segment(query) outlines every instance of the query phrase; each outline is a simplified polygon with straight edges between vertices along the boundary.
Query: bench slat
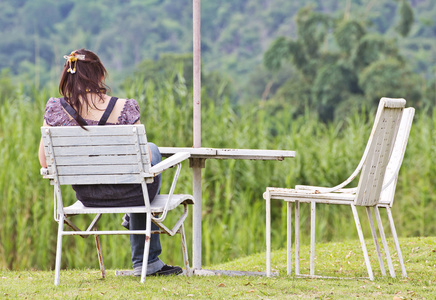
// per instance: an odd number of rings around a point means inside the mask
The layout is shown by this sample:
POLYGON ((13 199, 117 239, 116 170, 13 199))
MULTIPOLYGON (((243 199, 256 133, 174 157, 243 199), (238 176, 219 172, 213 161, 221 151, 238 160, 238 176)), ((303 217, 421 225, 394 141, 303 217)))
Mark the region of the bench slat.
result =
MULTIPOLYGON (((91 156, 114 155, 136 155, 136 147, 133 145, 99 146, 75 146, 57 147, 57 144, 54 150, 56 156, 91 156)), ((141 153, 145 153, 145 149, 142 145, 141 153)))
MULTIPOLYGON (((92 166, 105 165, 112 165, 114 162, 114 155, 109 155, 105 156, 64 156, 56 157, 56 164, 58 167, 67 165, 72 166, 77 166, 88 165, 92 166)), ((133 164, 138 165, 136 158, 136 156, 128 155, 116 155, 117 164, 133 164)), ((142 161, 145 162, 146 160, 146 155, 142 155, 142 161)), ((51 166, 50 162, 47 160, 48 166, 51 166)), ((144 169, 146 166, 144 163, 144 169)))
MULTIPOLYGON (((61 136, 78 136, 78 133, 83 136, 100 136, 133 135, 132 126, 120 125, 112 125, 108 130, 107 128, 108 126, 102 127, 104 126, 88 126, 84 127, 88 130, 85 130, 77 126, 70 126, 50 127, 50 132, 52 132, 52 135, 61 136)), ((141 135, 145 135, 145 128, 141 126, 135 126, 137 131, 141 135)), ((44 126, 41 130, 45 130, 44 126)))
MULTIPOLYGON (((137 157, 132 155, 109 155, 105 156, 64 156, 56 157, 56 166, 72 165, 70 166, 79 165, 77 166, 84 165, 90 165, 94 166, 103 165, 109 165, 114 164, 114 156, 116 156, 116 164, 133 164, 138 165, 137 161, 137 157)), ((147 158, 146 155, 142 155, 142 161, 145 162, 147 158)), ((47 161, 48 165, 52 165, 47 161)), ((146 166, 144 163, 144 169, 146 166)))
MULTIPOLYGON (((98 135, 100 136, 96 136, 88 137, 90 136, 73 137, 69 137, 61 136, 63 137, 56 136, 52 138, 53 142, 58 146, 65 146, 88 145, 96 145, 94 146, 103 145, 123 145, 130 144, 134 141, 132 136, 104 136, 98 135)), ((145 145, 147 142, 145 136, 139 136, 139 140, 141 145, 145 145)))
POLYGON ((141 183, 141 175, 129 174, 103 175, 99 174, 98 175, 94 175, 66 176, 62 175, 58 176, 60 185, 82 185, 103 184, 124 184, 141 183))
POLYGON ((58 173, 65 175, 78 175, 76 176, 83 175, 83 176, 90 175, 99 175, 104 174, 108 175, 110 174, 114 175, 118 174, 133 173, 137 174, 141 173, 137 164, 135 165, 117 165, 111 164, 113 165, 95 165, 65 166, 58 166, 57 169, 58 173))

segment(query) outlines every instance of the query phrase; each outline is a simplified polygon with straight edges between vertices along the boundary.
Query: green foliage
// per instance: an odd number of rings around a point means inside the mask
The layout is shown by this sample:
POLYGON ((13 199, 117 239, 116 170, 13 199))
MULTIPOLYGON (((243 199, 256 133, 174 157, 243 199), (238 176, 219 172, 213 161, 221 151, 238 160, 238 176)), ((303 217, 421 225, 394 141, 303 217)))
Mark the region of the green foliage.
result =
POLYGON ((374 105, 381 97, 388 95, 394 98, 402 98, 409 99, 414 103, 416 103, 415 98, 419 101, 422 97, 420 83, 422 80, 414 73, 404 68, 403 64, 393 59, 386 59, 388 60, 378 61, 373 63, 363 70, 359 77, 359 85, 363 90, 367 98, 371 99, 374 105))
POLYGON ((133 76, 127 77, 122 86, 124 88, 131 86, 134 81, 139 77, 144 82, 152 81, 155 85, 160 83, 169 78, 174 78, 177 73, 180 72, 185 75, 186 81, 186 86, 192 86, 193 62, 192 54, 186 54, 182 55, 167 53, 161 55, 158 60, 144 60, 136 66, 133 76))
POLYGON ((402 0, 401 3, 400 7, 400 11, 401 19, 396 29, 399 33, 401 36, 405 37, 409 34, 414 21, 414 14, 409 2, 405 0, 402 0))
MULTIPOLYGON (((327 121, 343 113, 346 107, 354 108, 374 103, 383 96, 408 98, 415 105, 421 103, 423 95, 419 87, 424 80, 412 72, 404 57, 400 54, 397 41, 379 34, 373 34, 365 25, 364 20, 344 18, 336 20, 325 14, 316 12, 310 7, 305 7, 298 12, 296 21, 298 36, 293 39, 282 37, 278 38, 264 54, 264 65, 272 71, 278 71, 286 58, 300 72, 299 76, 294 76, 277 89, 277 97, 272 96, 270 101, 280 103, 284 100, 282 95, 303 91, 303 93, 288 97, 288 102, 296 103, 291 98, 306 98, 307 92, 303 89, 290 90, 297 85, 310 87, 311 93, 309 101, 305 101, 300 104, 316 111, 322 120, 327 121), (350 97, 353 101, 360 100, 360 105, 344 105, 343 102, 350 104, 350 97)), ((294 111, 302 111, 301 107, 294 111)))
POLYGON ((1 106, 2 102, 6 101, 12 97, 14 93, 15 89, 14 85, 12 83, 9 69, 3 69, 0 73, 0 104, 1 106))
MULTIPOLYGON (((279 70, 281 66, 283 60, 285 60, 289 58, 291 54, 289 41, 284 37, 280 37, 275 40, 271 45, 269 49, 265 52, 264 57, 264 63, 266 67, 270 70, 275 71, 279 70)), ((292 50, 296 50, 294 45, 292 50)))
POLYGON ((382 61, 388 58, 394 59, 399 61, 403 61, 404 59, 399 53, 395 41, 389 40, 378 34, 369 34, 364 36, 356 46, 354 50, 354 54, 351 58, 351 62, 354 67, 359 71, 365 68, 371 64, 378 61, 382 61))
MULTIPOLYGON (((148 84, 152 83, 155 86, 168 85, 168 80, 174 82, 174 87, 193 88, 193 58, 192 54, 178 54, 164 53, 156 60, 145 60, 137 65, 132 75, 127 76, 122 85, 123 88, 128 90, 132 85, 141 84, 148 84)), ((210 98, 218 100, 224 96, 234 99, 234 94, 232 90, 232 86, 230 80, 217 72, 207 72, 203 71, 201 74, 201 83, 203 88, 207 93, 210 98)))
POLYGON ((312 87, 312 97, 317 111, 319 112, 321 119, 328 119, 334 116, 336 106, 348 98, 357 82, 356 74, 345 65, 333 64, 331 65, 326 65, 319 70, 312 87))
MULTIPOLYGON (((282 161, 208 160, 203 172, 203 263, 208 265, 263 251, 265 234, 263 193, 266 186, 292 187, 297 184, 323 185, 332 186, 342 182, 358 164, 369 134, 373 119, 373 111, 341 115, 342 119, 325 125, 309 110, 303 110, 304 115, 296 118, 291 117, 296 107, 284 102, 279 110, 263 101, 264 107, 256 105, 235 106, 224 96, 220 99, 211 99, 204 90, 202 102, 202 146, 222 148, 282 149, 297 150, 297 158, 282 161)), ((37 155, 44 108, 48 97, 57 94, 56 88, 45 88, 26 93, 20 88, 0 106, 0 196, 2 200, 0 230, 0 268, 14 270, 28 268, 53 269, 57 223, 53 221, 53 188, 39 174, 37 155)), ((435 140, 436 117, 418 109, 400 176, 393 209, 398 233, 402 236, 428 236, 436 231, 435 198, 432 188, 435 184, 436 172, 432 159, 435 149, 429 141, 435 140)), ((156 85, 152 81, 132 83, 122 96, 137 99, 141 108, 141 121, 145 124, 149 140, 160 146, 192 147, 192 91, 180 77, 177 82, 171 78, 156 85)), ((319 206, 317 235, 320 241, 357 238, 351 213, 340 207, 319 206)), ((63 266, 70 268, 97 267, 93 241, 76 237, 64 239, 63 266)), ((106 265, 110 268, 131 268, 128 236, 112 237, 102 237, 106 265)), ((286 239, 286 218, 282 203, 273 201, 273 247, 282 247, 286 239)), ((178 239, 162 236, 164 248, 162 259, 169 264, 180 264, 182 259, 178 239)), ((190 192, 192 188, 192 175, 188 165, 184 165, 176 193, 190 192)), ((107 216, 101 220, 101 228, 119 228, 121 219, 107 216)), ((302 234, 307 234, 309 211, 302 207, 302 234)), ((71 188, 65 186, 64 195, 68 204, 76 200, 71 188)), ((172 174, 166 174, 163 180, 162 191, 168 190, 172 174)), ((186 223, 189 244, 192 223, 189 217, 186 223)), ((366 235, 371 236, 366 223, 362 220, 366 235)), ((356 106, 358 99, 350 98, 356 106)), ((85 222, 78 222, 81 227, 85 226, 85 222)), ((169 216, 170 223, 174 220, 169 216)))
POLYGON ((332 19, 328 15, 320 13, 313 11, 312 7, 304 7, 298 11, 296 17, 297 33, 302 45, 304 50, 303 50, 310 59, 317 58, 319 54, 320 47, 325 40, 326 37, 330 28, 332 19))
MULTIPOLYGON (((273 41, 280 36, 301 36, 305 43, 288 43, 294 58, 293 63, 313 81, 316 76, 313 70, 325 66, 317 57, 317 64, 310 59, 311 55, 322 56, 332 48, 341 48, 344 56, 354 54, 349 51, 359 38, 361 25, 368 33, 375 33, 388 36, 398 36, 408 33, 395 47, 408 58, 412 70, 432 80, 435 76, 432 67, 436 61, 433 51, 434 47, 436 4, 431 1, 380 0, 376 1, 328 1, 310 0, 226 1, 203 1, 201 5, 202 21, 202 53, 203 71, 208 73, 217 72, 230 80, 236 92, 231 101, 249 102, 260 98, 272 80, 269 73, 265 71, 262 87, 253 86, 251 77, 259 78, 261 74, 256 73, 262 62, 262 55, 273 41), (331 20, 336 20, 343 25, 339 26, 340 39, 334 42, 331 20), (303 8, 306 12, 298 15, 298 11, 306 5, 312 5, 313 10, 303 8)), ((157 60, 164 53, 187 53, 192 51, 192 1, 152 0, 147 1, 125 0, 91 1, 73 0, 3 0, 0 4, 0 69, 9 68, 14 81, 26 83, 30 80, 41 86, 58 79, 63 56, 74 49, 85 47, 97 52, 111 74, 111 87, 117 92, 125 78, 134 70, 136 65, 145 60, 157 60)), ((272 86, 280 84, 274 79, 272 86)))
POLYGON ((347 20, 343 19, 337 26, 334 33, 336 41, 339 47, 349 56, 354 48, 356 44, 358 44, 362 37, 366 34, 366 30, 364 25, 359 22, 355 20, 347 20))

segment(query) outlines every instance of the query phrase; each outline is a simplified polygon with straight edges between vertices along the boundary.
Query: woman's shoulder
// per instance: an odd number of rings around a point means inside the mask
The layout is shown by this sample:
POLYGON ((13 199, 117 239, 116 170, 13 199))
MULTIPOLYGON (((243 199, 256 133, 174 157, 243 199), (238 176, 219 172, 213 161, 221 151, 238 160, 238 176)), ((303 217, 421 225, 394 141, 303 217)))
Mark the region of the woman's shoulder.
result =
POLYGON ((127 98, 118 98, 118 100, 116 100, 127 106, 137 106, 139 107, 138 103, 135 99, 127 98))
POLYGON ((60 99, 62 98, 52 97, 48 99, 45 110, 44 117, 45 120, 48 125, 53 126, 61 126, 70 125, 71 121, 71 119, 67 113, 66 113, 61 104, 60 99))
POLYGON ((123 107, 120 115, 118 119, 119 123, 122 124, 133 124, 139 120, 140 116, 140 109, 138 104, 136 100, 127 98, 125 99, 119 99, 119 100, 123 107))
POLYGON ((61 105, 60 100, 62 98, 58 97, 50 97, 47 102, 47 105, 45 106, 61 105))

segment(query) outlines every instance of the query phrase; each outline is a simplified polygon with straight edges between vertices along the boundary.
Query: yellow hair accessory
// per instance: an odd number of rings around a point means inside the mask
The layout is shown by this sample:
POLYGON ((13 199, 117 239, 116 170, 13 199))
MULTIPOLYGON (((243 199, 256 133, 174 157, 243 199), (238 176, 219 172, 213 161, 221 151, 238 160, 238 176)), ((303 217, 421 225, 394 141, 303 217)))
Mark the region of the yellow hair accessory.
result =
POLYGON ((65 55, 64 58, 65 59, 68 61, 69 65, 69 67, 67 71, 68 72, 72 74, 75 74, 76 72, 76 66, 77 60, 85 60, 85 55, 76 54, 74 50, 70 55, 65 55), (74 67, 71 66, 74 64, 74 67))

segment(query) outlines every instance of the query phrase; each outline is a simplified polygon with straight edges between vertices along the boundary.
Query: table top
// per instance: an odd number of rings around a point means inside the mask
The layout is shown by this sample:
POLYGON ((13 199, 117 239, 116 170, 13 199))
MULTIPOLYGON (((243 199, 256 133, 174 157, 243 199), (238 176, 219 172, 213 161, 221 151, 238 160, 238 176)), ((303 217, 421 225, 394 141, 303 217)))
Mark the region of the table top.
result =
POLYGON ((200 148, 178 147, 158 147, 163 157, 167 157, 172 155, 178 152, 189 152, 192 158, 217 159, 237 159, 260 160, 283 160, 286 158, 291 158, 295 157, 296 153, 295 151, 281 150, 248 149, 230 149, 208 148, 200 148))

